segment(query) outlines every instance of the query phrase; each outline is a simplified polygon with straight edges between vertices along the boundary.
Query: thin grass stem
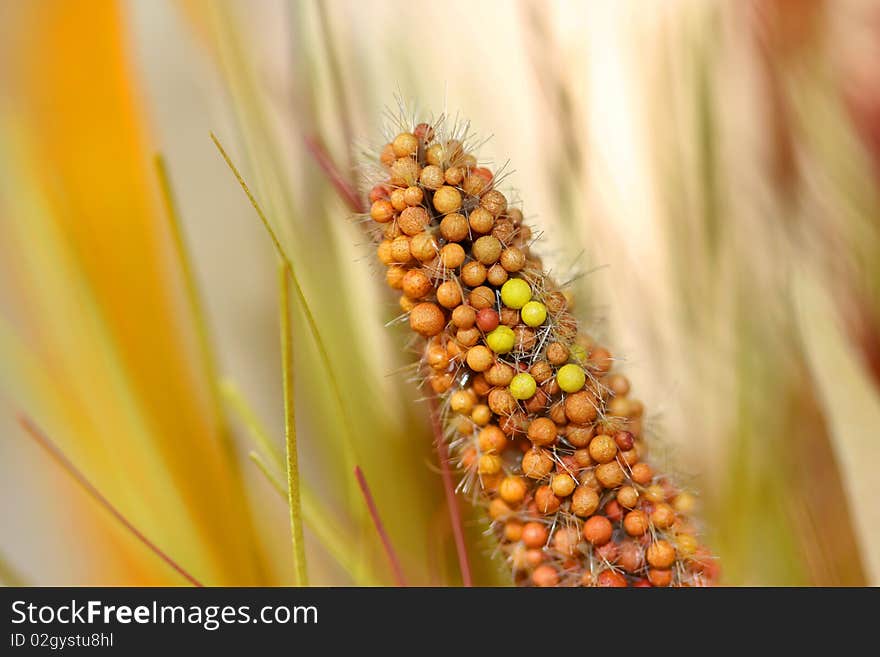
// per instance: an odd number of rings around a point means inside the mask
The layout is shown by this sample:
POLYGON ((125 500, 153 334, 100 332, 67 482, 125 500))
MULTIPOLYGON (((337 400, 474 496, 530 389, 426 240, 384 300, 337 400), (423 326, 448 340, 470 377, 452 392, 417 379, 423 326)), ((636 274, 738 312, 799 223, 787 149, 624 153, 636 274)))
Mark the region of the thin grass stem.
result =
POLYGON ((126 529, 140 542, 194 586, 203 587, 202 583, 194 577, 177 562, 161 549, 126 518, 88 479, 67 457, 57 445, 26 415, 19 413, 17 417, 17 421, 24 431, 54 458, 90 496, 102 506, 126 529))

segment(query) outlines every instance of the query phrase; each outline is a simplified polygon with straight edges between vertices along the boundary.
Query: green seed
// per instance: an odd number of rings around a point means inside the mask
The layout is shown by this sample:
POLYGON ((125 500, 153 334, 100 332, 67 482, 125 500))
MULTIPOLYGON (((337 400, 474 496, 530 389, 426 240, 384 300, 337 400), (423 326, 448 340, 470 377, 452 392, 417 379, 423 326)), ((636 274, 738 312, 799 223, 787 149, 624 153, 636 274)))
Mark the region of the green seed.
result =
POLYGON ((583 370, 580 366, 573 364, 566 364, 558 370, 556 379, 559 386, 564 392, 573 393, 578 391, 584 386, 586 378, 583 370))
POLYGON ((535 379, 529 373, 519 373, 513 377, 509 386, 510 393, 515 399, 522 400, 526 400, 531 398, 535 394, 537 386, 535 379))
POLYGON ((520 309, 528 303, 531 298, 532 292, 528 283, 521 279, 513 278, 504 283, 501 290, 501 298, 503 302, 507 307, 515 309, 520 309))
POLYGON ((486 336, 486 343, 493 352, 501 354, 511 352, 515 343, 515 335, 512 329, 505 325, 500 325, 492 331, 486 336))
POLYGON ((572 359, 579 363, 585 363, 588 358, 588 354, 585 348, 577 344, 573 344, 570 348, 570 355, 572 359))
POLYGON ((543 303, 536 301, 530 301, 522 307, 520 312, 522 321, 527 325, 531 327, 537 327, 545 322, 547 315, 547 308, 543 303))

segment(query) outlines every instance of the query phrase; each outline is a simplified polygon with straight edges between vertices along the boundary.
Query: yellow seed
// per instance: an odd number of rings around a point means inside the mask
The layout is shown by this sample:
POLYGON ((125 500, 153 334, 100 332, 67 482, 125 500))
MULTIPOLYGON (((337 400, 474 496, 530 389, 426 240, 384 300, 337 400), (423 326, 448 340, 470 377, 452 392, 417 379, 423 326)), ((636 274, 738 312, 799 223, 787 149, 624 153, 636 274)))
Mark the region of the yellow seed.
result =
POLYGON ((534 378, 530 374, 522 372, 514 376, 509 386, 510 392, 515 399, 522 400, 530 399, 536 393, 536 383, 534 378))
POLYGON ((516 337, 512 329, 501 324, 486 336, 486 344, 496 353, 502 354, 510 352, 514 346, 516 337))
POLYGON ((526 281, 517 278, 508 280, 502 287, 501 292, 501 298, 503 302, 507 307, 517 309, 523 308, 527 304, 531 298, 532 291, 529 285, 526 281))
POLYGON ((566 364, 557 371, 557 382, 561 390, 569 393, 573 393, 582 389, 585 383, 586 377, 584 371, 580 366, 573 364, 566 364))
POLYGON ((546 320, 547 314, 546 306, 542 303, 537 301, 530 301, 522 307, 520 312, 522 320, 527 326, 534 327, 540 326, 546 320))

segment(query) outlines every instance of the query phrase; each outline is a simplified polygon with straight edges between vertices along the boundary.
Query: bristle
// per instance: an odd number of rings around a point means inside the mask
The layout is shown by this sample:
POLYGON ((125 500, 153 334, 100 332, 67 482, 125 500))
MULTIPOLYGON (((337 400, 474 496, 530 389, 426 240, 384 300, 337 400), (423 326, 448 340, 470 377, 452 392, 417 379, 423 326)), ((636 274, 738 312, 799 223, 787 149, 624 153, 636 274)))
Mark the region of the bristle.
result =
POLYGON ((400 101, 396 111, 387 113, 386 143, 374 149, 364 173, 371 207, 366 219, 390 287, 401 292, 403 314, 388 323, 408 322, 416 335, 415 351, 419 356, 413 382, 433 396, 452 464, 461 472, 457 492, 486 510, 497 557, 506 560, 517 584, 529 586, 689 586, 711 584, 718 572, 706 548, 699 544, 691 514, 692 498, 648 464, 643 406, 630 396, 630 381, 613 370, 619 360, 585 331, 572 313, 568 284, 559 285, 532 248, 539 236, 498 187, 510 169, 507 163, 493 173, 472 153, 486 142, 474 136, 469 122, 443 114, 431 122, 415 123, 414 113, 400 101))

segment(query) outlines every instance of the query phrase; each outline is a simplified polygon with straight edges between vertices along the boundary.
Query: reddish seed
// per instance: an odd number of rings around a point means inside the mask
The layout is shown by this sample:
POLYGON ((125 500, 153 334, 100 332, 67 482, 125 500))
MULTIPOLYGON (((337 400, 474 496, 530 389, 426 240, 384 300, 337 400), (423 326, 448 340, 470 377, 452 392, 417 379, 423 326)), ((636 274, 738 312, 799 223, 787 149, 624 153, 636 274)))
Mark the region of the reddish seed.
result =
POLYGON ((636 541, 630 540, 621 541, 618 560, 619 565, 625 570, 630 573, 635 573, 643 567, 644 563, 644 553, 642 547, 636 541))
POLYGON ((619 546, 613 541, 609 541, 603 545, 595 548, 594 553, 598 558, 610 564, 614 563, 618 560, 619 554, 619 546))
POLYGON ((544 560, 545 558, 543 550, 539 549, 528 549, 525 554, 525 559, 528 566, 534 568, 538 567, 544 560))
POLYGON ((535 493, 535 500, 538 511, 546 515, 556 513, 560 507, 561 501, 553 492, 551 487, 547 485, 539 486, 535 493))
POLYGON ((452 384, 453 379, 450 373, 443 373, 430 377, 430 384, 434 392, 439 395, 448 391, 452 384))
POLYGON ((585 523, 583 529, 583 534, 585 539, 595 546, 603 545, 610 540, 613 532, 613 528, 611 522, 603 516, 591 516, 585 523))
POLYGON ((487 453, 500 453, 507 445, 507 438, 501 430, 496 425, 489 425, 482 429, 479 434, 478 439, 480 450, 487 453))
POLYGON ((561 401, 556 403, 552 404, 548 412, 549 417, 558 425, 564 425, 568 422, 565 414, 564 405, 561 401))
POLYGON ((532 580, 536 587, 554 587, 558 585, 559 581, 559 577, 555 568, 548 564, 542 564, 536 568, 532 574, 532 580))
POLYGON ((508 435, 523 434, 528 423, 527 416, 521 411, 517 410, 512 413, 501 418, 499 427, 508 435))
POLYGON ((554 375, 553 368, 545 361, 538 361, 532 365, 529 371, 538 384, 542 384, 554 375))
POLYGON ((620 452, 620 456, 625 464, 631 467, 636 464, 639 460, 640 456, 640 451, 637 445, 632 449, 620 452))
POLYGON ((624 376, 619 374, 615 374, 609 377, 608 384, 609 387, 616 396, 623 396, 627 395, 630 389, 630 385, 628 379, 624 376))
MULTIPOLYGON (((582 449, 575 450, 572 457, 578 468, 585 468, 594 465, 587 449, 582 449)), ((571 432, 573 427, 569 426, 566 436, 567 440, 571 432)))
POLYGON ((634 444, 634 436, 629 431, 619 431, 614 435, 614 439, 617 446, 621 451, 626 451, 632 449, 634 444))
POLYGON ((371 190, 369 194, 369 199, 372 204, 379 200, 384 199, 388 199, 389 195, 389 190, 388 186, 383 184, 379 184, 374 186, 371 190))
POLYGON ((485 333, 491 332, 493 330, 499 325, 499 315, 493 308, 482 308, 476 315, 476 324, 479 329, 485 333))
POLYGON ((549 537, 549 533, 548 529, 544 524, 536 522, 529 522, 524 525, 522 532, 522 540, 526 547, 531 548, 538 548, 545 545, 549 537))
POLYGON ((619 522, 623 516, 623 511, 619 503, 615 500, 611 500, 605 505, 604 514, 613 522, 619 522))
POLYGON ((627 587, 627 583, 626 579, 623 575, 616 571, 609 569, 599 574, 596 580, 596 585, 599 587, 627 587))
POLYGON ((434 129, 429 124, 422 122, 417 125, 414 130, 413 133, 417 138, 423 142, 430 142, 434 137, 434 129))

